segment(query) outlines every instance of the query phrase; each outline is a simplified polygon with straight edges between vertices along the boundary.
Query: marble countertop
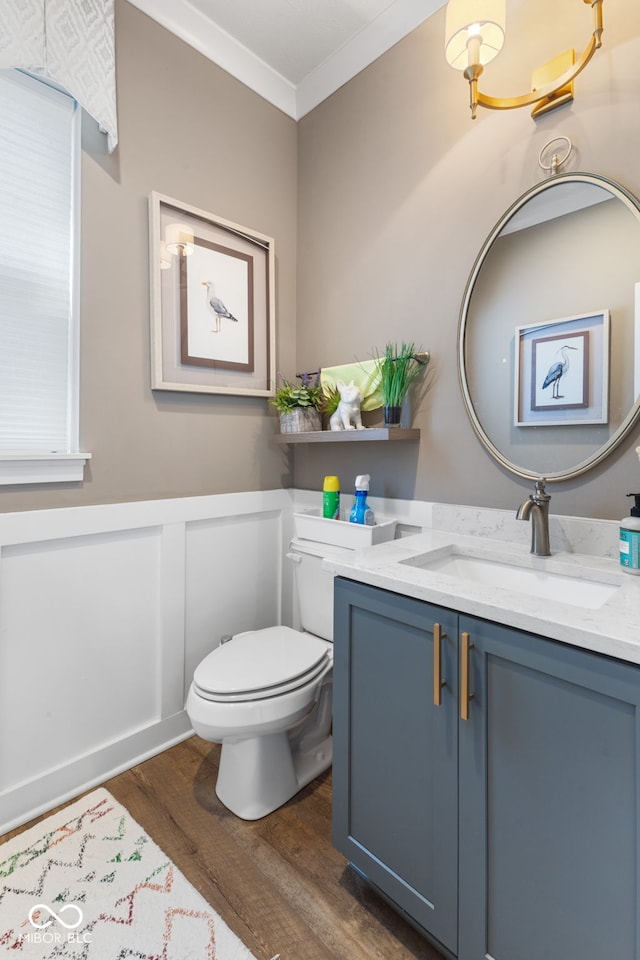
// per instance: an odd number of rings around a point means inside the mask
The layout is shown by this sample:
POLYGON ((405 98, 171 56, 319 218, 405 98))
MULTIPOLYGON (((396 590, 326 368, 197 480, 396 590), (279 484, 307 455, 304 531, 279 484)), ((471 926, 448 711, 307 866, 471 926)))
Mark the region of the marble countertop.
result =
MULTIPOLYGON (((549 558, 532 557, 526 545, 476 536, 466 536, 438 530, 427 531, 324 560, 323 568, 337 575, 533 633, 630 662, 640 663, 640 577, 628 574, 611 558, 568 552, 556 552, 549 558), (451 553, 510 565, 545 574, 595 581, 593 591, 587 583, 587 600, 567 602, 561 590, 562 599, 541 597, 535 581, 528 592, 490 585, 425 567, 432 560, 451 553), (612 594, 599 605, 589 608, 588 603, 599 604, 598 591, 607 592, 609 586, 612 594)), ((573 581, 559 581, 571 587, 573 581)))

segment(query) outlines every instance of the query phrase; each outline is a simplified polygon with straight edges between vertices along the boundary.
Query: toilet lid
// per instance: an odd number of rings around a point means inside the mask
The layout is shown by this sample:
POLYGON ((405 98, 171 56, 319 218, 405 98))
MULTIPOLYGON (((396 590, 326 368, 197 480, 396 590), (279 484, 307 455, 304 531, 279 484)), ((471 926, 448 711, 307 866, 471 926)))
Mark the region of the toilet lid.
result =
POLYGON ((326 642, 312 635, 303 633, 284 626, 278 626, 238 634, 230 641, 218 647, 201 662, 194 672, 194 686, 199 695, 207 699, 219 701, 229 700, 236 701, 267 698, 295 689, 310 681, 323 670, 329 658, 329 649, 326 642))

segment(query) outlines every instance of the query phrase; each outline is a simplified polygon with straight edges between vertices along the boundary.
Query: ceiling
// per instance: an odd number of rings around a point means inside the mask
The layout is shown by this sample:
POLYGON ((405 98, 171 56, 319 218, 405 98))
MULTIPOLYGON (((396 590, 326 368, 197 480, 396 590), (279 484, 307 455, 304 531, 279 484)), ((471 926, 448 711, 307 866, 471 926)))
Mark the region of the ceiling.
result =
POLYGON ((447 0, 128 0, 132 4, 297 121, 444 5, 447 0))

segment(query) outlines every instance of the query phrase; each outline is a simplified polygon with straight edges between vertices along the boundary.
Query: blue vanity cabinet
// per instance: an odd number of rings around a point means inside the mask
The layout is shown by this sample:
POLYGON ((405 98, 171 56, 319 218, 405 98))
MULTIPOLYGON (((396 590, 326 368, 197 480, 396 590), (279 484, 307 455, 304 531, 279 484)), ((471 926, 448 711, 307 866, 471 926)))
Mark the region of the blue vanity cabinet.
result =
POLYGON ((458 628, 461 641, 461 688, 468 663, 468 720, 459 720, 459 891, 460 919, 459 960, 542 960, 640 960, 640 724, 640 667, 477 619, 461 616, 458 628))
POLYGON ((334 715, 333 810, 335 845, 378 889, 454 954, 457 948, 458 733, 457 728, 457 616, 449 611, 368 586, 336 578, 334 614, 334 715), (441 687, 434 691, 434 663, 440 656, 441 687))
POLYGON ((337 578, 335 599, 334 740, 334 843, 363 874, 449 954, 467 960, 640 960, 640 667, 355 582, 337 578), (442 624, 447 636, 441 641, 442 705, 434 706, 434 624, 442 624))

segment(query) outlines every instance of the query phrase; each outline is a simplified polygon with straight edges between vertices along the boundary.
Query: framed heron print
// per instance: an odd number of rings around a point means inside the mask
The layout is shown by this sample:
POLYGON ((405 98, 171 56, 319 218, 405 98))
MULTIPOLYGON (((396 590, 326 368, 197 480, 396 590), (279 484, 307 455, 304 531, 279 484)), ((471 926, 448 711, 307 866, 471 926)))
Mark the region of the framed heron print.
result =
POLYGON ((518 427, 564 425, 603 424, 608 422, 609 332, 609 309, 516 328, 515 337, 514 425, 518 427))
POLYGON ((272 396, 275 388, 274 242, 272 238, 166 196, 153 192, 149 202, 151 298, 152 389, 188 392, 272 396))

